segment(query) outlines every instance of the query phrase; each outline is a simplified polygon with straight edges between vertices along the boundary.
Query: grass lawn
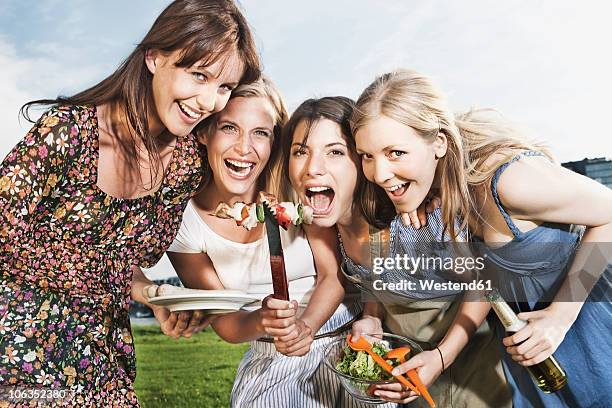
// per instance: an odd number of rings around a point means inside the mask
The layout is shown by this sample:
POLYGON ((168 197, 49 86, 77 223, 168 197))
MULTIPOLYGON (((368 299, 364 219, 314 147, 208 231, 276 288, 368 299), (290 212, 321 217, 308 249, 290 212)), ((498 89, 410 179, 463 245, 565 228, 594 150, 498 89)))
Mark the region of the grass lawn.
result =
POLYGON ((189 339, 174 340, 162 334, 158 326, 133 326, 133 331, 137 360, 137 377, 135 387, 139 400, 143 408, 202 407, 228 407, 231 389, 238 364, 243 354, 248 348, 248 344, 235 345, 224 342, 209 328, 189 339))

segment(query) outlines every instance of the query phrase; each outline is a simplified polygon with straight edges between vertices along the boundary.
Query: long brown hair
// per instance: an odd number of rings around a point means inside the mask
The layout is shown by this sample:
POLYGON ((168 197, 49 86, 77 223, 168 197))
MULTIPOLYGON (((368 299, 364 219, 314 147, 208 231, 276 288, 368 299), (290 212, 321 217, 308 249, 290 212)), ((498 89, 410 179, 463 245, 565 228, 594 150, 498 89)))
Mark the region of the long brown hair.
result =
POLYGON ((354 101, 348 98, 340 96, 334 97, 326 97, 318 99, 311 98, 306 100, 300 104, 292 114, 283 129, 281 147, 281 156, 276 173, 279 174, 282 181, 279 182, 279 197, 283 200, 298 201, 297 195, 293 189, 288 176, 289 172, 289 162, 291 146, 293 141, 293 136, 298 125, 303 121, 306 127, 305 137, 302 143, 306 144, 309 133, 312 126, 321 119, 327 119, 339 125, 342 133, 347 139, 348 144, 352 151, 355 151, 354 144, 350 146, 351 142, 346 132, 350 133, 350 127, 348 122, 354 106, 354 101))
POLYGON ((166 7, 153 24, 149 31, 135 49, 121 64, 114 73, 90 88, 71 96, 60 96, 55 99, 42 99, 29 102, 22 106, 20 111, 24 118, 33 123, 29 114, 30 108, 36 105, 100 105, 108 103, 113 107, 120 107, 124 109, 128 120, 133 149, 138 138, 142 141, 152 162, 160 162, 156 139, 149 134, 148 124, 150 116, 150 102, 152 95, 152 76, 145 63, 145 55, 148 50, 158 50, 164 53, 170 53, 181 49, 181 54, 175 65, 179 67, 189 67, 200 60, 205 65, 210 65, 227 56, 229 52, 235 51, 244 64, 244 71, 239 83, 251 83, 260 76, 261 68, 253 38, 247 23, 240 11, 231 0, 176 0, 166 7))
MULTIPOLYGON (((305 138, 302 143, 307 143, 309 131, 315 123, 322 119, 327 119, 337 124, 340 128, 342 134, 346 140, 349 151, 353 156, 357 156, 355 141, 350 124, 350 119, 356 104, 352 99, 341 96, 334 96, 306 100, 294 111, 284 128, 281 147, 282 154, 280 172, 283 176, 282 185, 283 189, 281 190, 283 199, 296 200, 295 193, 292 188, 288 175, 290 153, 294 134, 298 125, 303 121, 306 127, 305 138)), ((376 208, 376 217, 383 219, 390 219, 395 213, 393 206, 384 192, 382 197, 378 195, 374 185, 365 178, 361 169, 361 161, 356 159, 358 169, 357 184, 354 195, 354 201, 358 204, 357 209, 365 216, 364 206, 370 206, 372 201, 376 201, 380 204, 376 208)), ((380 222, 373 225, 381 226, 380 222)))
MULTIPOLYGON (((382 115, 412 128, 424 139, 431 142, 441 133, 446 136, 448 144, 446 155, 439 159, 437 171, 440 175, 440 190, 445 228, 453 239, 457 238, 460 231, 467 227, 478 214, 474 199, 474 188, 489 184, 496 169, 517 153, 526 150, 538 150, 551 157, 547 147, 541 143, 528 141, 516 125, 510 123, 499 115, 491 115, 492 109, 479 109, 455 116, 450 111, 443 95, 436 87, 431 79, 414 71, 402 69, 380 76, 364 90, 357 102, 357 106, 351 121, 352 129, 355 133, 370 121, 382 115), (494 164, 490 163, 490 157, 499 158, 494 164), (458 216, 461 223, 457 229, 455 222, 458 216)), ((375 204, 366 213, 368 219, 375 218, 375 204)))

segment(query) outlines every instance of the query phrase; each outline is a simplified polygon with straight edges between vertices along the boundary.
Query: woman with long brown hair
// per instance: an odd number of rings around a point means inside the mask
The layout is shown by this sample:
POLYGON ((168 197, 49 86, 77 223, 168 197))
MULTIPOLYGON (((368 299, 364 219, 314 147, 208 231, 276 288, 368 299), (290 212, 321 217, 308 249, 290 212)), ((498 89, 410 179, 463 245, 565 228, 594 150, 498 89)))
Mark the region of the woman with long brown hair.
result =
MULTIPOLYGON (((202 180, 202 161, 194 130, 208 116, 223 109, 234 87, 255 81, 260 75, 259 61, 247 22, 231 0, 176 0, 162 12, 140 44, 112 75, 90 88, 73 96, 27 103, 22 110, 27 118, 29 106, 40 104, 53 105, 0 165, 0 361, 0 383, 8 386, 69 388, 75 396, 63 402, 70 406, 98 405, 139 406, 134 392, 135 358, 128 316, 129 298, 146 303, 145 288, 151 284, 139 268, 154 266, 171 242, 179 227, 183 210, 202 180)), ((153 310, 166 332, 177 336, 186 325, 189 315, 178 316, 155 306, 153 310)), ((200 323, 195 313, 191 325, 200 323)))

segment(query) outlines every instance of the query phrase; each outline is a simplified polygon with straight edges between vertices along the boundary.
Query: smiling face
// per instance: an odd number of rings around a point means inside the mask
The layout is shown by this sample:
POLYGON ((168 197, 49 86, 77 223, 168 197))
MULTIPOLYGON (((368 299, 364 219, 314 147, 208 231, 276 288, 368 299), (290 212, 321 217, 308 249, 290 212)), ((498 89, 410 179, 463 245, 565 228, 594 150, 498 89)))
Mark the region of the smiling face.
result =
POLYGON ((235 97, 229 101, 226 107, 219 115, 216 121, 216 125, 208 135, 204 135, 202 141, 206 145, 209 164, 212 172, 214 185, 222 200, 228 202, 242 201, 247 202, 254 201, 257 190, 257 182, 270 157, 273 138, 274 120, 275 116, 274 109, 267 97, 235 97))
POLYGON ((367 179, 383 188, 393 203, 398 212, 409 212, 415 210, 425 199, 435 181, 438 162, 437 157, 443 157, 447 149, 446 137, 440 133, 432 142, 428 142, 412 128, 382 115, 358 129, 355 135, 357 150, 361 156, 363 171, 367 179))
POLYGON ((243 64, 235 52, 217 59, 214 63, 207 66, 197 63, 188 68, 174 66, 180 55, 180 50, 167 54, 152 50, 146 54, 145 61, 149 70, 153 74, 152 85, 152 90, 155 114, 149 124, 150 130, 153 135, 160 132, 165 128, 175 136, 183 137, 189 134, 199 122, 214 113, 221 111, 227 103, 232 91, 239 83, 243 70, 243 64))
POLYGON ((314 209, 314 224, 326 227, 332 226, 337 223, 347 222, 351 217, 354 193, 357 183, 358 168, 356 155, 350 151, 339 125, 329 119, 320 119, 312 124, 308 136, 306 121, 301 121, 297 126, 293 136, 289 162, 289 178, 301 201, 310 206, 314 209), (304 140, 307 135, 305 145, 304 140))

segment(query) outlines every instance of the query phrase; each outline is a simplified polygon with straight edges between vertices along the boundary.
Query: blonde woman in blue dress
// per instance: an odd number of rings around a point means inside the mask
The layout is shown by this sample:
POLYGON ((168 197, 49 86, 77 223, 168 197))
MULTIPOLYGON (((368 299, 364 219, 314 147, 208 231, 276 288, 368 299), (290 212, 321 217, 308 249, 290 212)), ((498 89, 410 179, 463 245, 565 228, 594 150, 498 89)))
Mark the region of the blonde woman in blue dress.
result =
MULTIPOLYGON (((505 347, 504 370, 513 394, 514 407, 602 407, 608 405, 612 384, 607 375, 612 362, 612 304, 610 300, 612 269, 606 256, 589 256, 589 250, 595 245, 609 245, 612 240, 612 190, 594 181, 559 166, 541 144, 526 142, 516 128, 500 118, 477 111, 455 117, 448 108, 444 98, 428 77, 413 71, 401 70, 379 76, 360 96, 352 123, 358 152, 361 156, 364 174, 381 188, 399 212, 410 212, 420 205, 433 188, 439 188, 444 225, 455 236, 455 220, 458 216, 471 233, 470 238, 483 244, 489 268, 496 268, 498 286, 514 310, 529 324, 511 336, 499 331, 499 340, 505 347), (547 394, 540 391, 525 368, 547 359, 553 354, 569 375, 568 385, 556 392, 547 394), (586 225, 582 241, 570 224, 586 225), (581 287, 583 296, 569 296, 581 287), (585 266, 593 276, 583 273, 585 266), (585 277, 592 280, 583 287, 585 277), (541 250, 553 247, 557 250, 541 250)), ((413 368, 426 369, 427 362, 415 361, 404 364, 400 372, 413 368)))

